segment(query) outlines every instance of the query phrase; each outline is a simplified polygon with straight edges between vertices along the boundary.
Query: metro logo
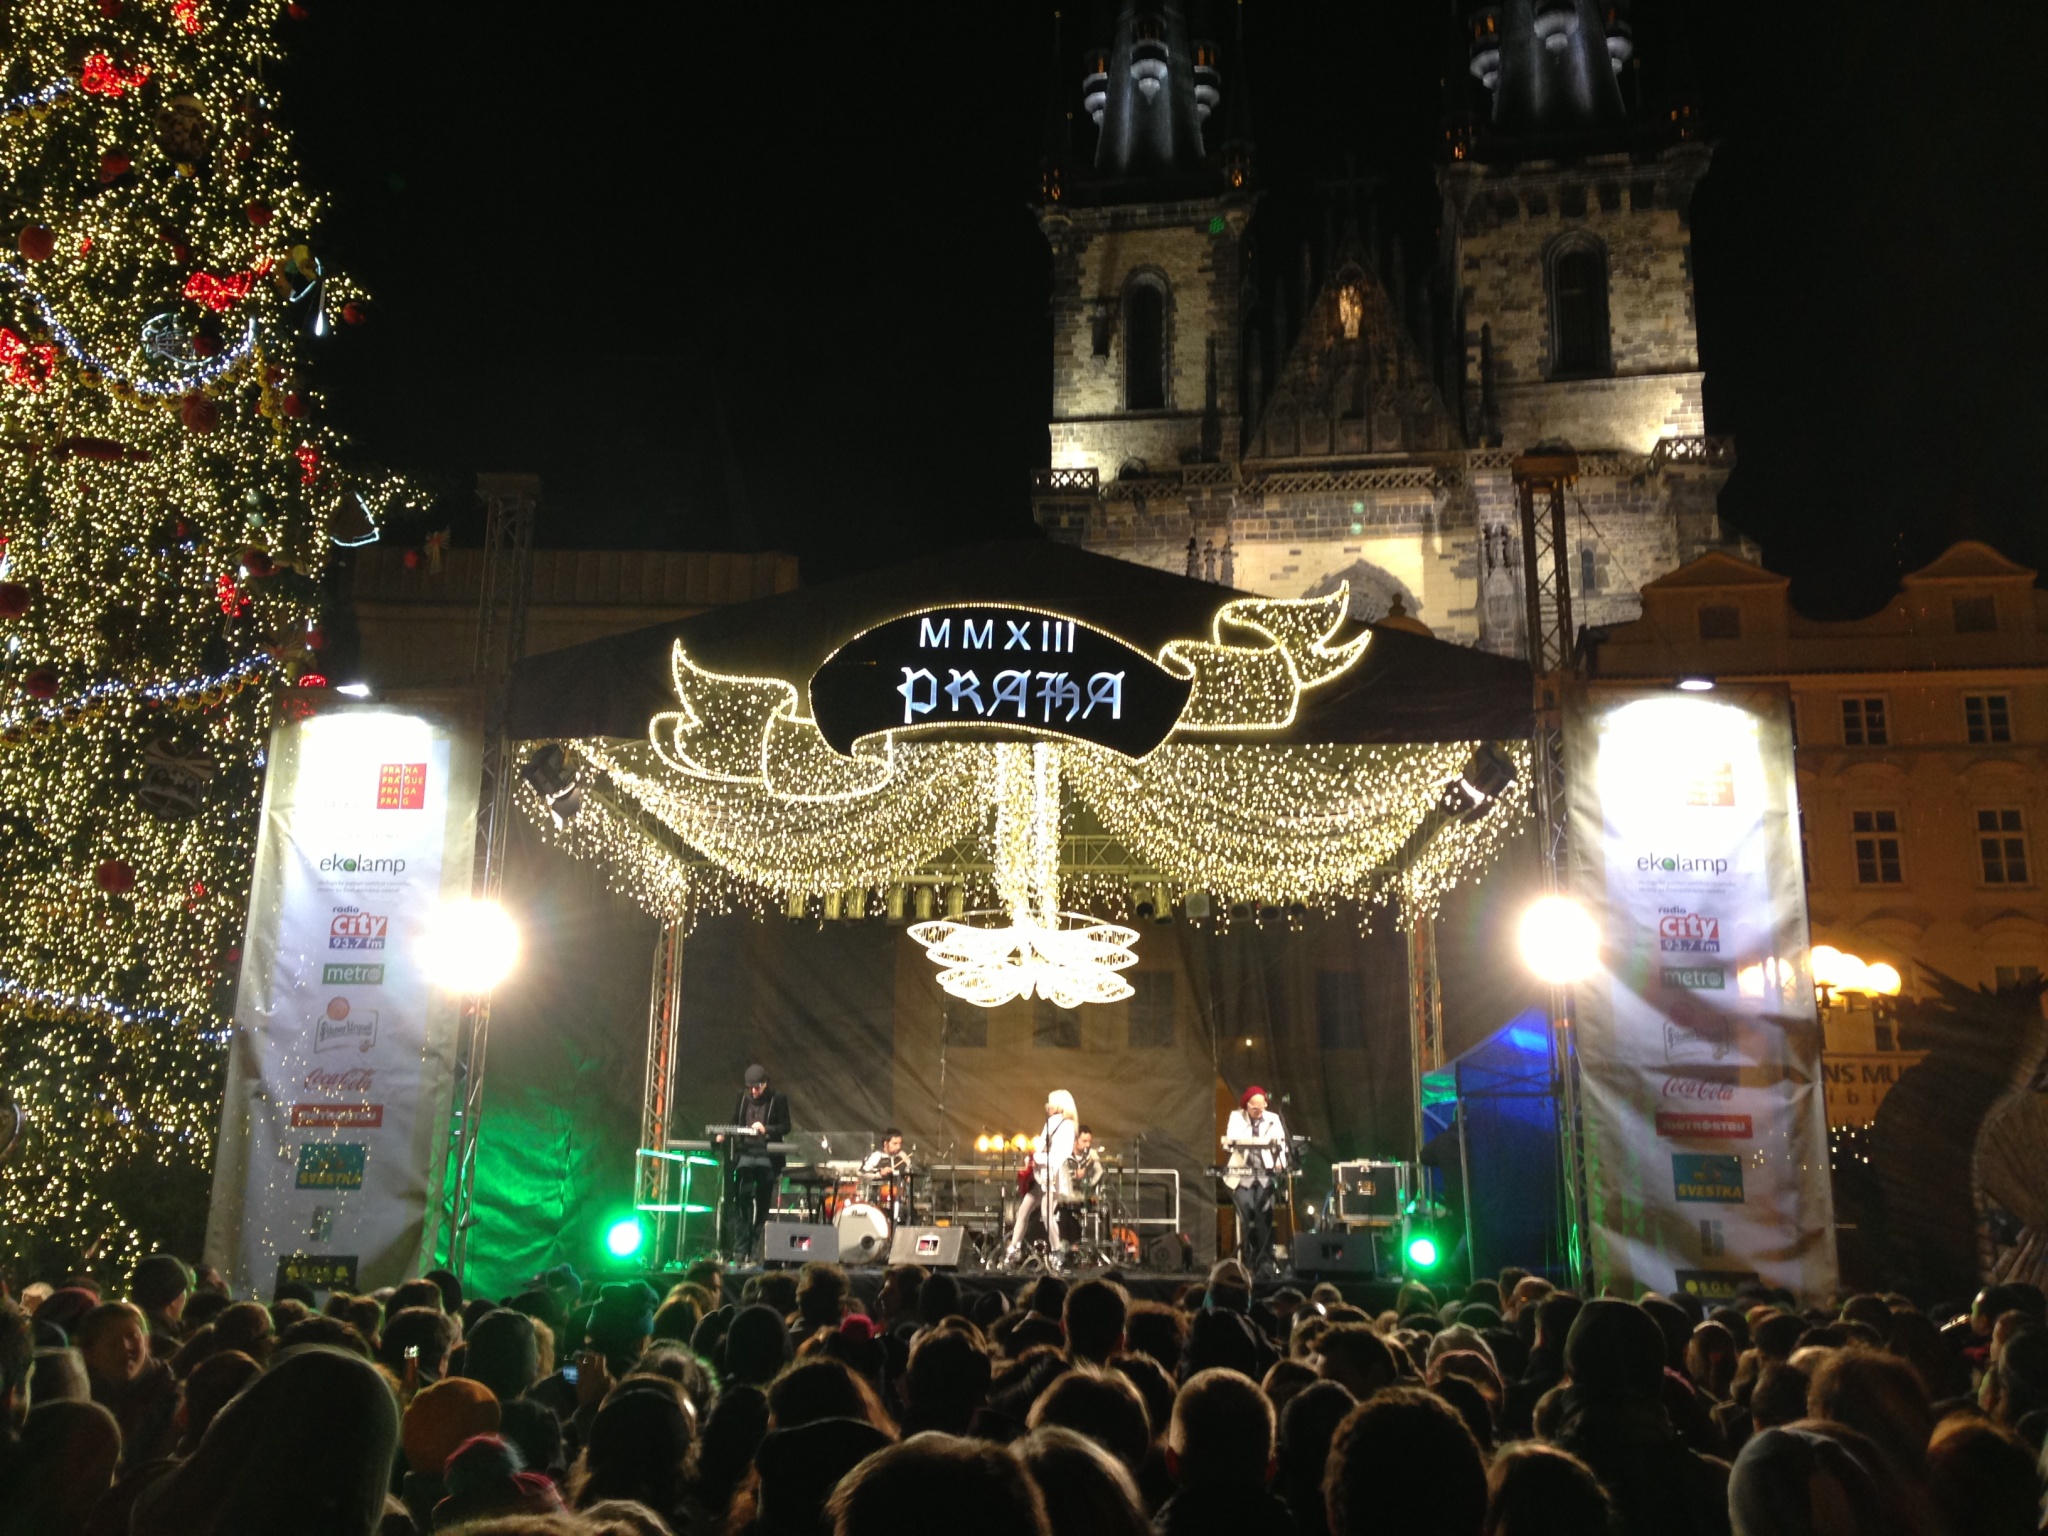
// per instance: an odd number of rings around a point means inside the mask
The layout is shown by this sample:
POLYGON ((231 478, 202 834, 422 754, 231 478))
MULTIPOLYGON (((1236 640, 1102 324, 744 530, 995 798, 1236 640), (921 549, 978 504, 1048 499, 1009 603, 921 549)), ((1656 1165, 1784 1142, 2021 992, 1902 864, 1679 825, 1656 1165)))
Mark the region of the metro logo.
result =
POLYGON ((380 765, 375 805, 377 810, 424 810, 427 773, 427 763, 388 763, 380 765))
POLYGON ((1663 910, 1658 923, 1659 946, 1662 951, 1672 953, 1718 954, 1720 950, 1720 919, 1694 912, 1673 908, 1663 910))

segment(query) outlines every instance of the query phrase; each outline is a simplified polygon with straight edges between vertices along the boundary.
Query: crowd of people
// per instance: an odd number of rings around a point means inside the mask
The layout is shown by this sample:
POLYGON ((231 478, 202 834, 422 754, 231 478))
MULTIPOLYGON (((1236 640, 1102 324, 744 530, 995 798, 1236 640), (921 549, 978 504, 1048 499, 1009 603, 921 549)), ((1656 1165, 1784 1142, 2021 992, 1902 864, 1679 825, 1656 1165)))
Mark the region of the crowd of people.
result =
POLYGON ((159 1254, 137 1264, 118 1299, 84 1276, 0 1300, 0 1536, 371 1536, 376 1533, 830 1536, 1364 1536, 1999 1536, 2042 1529, 2040 1455, 2048 1427, 2048 1296, 2034 1286, 1992 1286, 1951 1316, 1896 1295, 1856 1295, 1824 1309, 1762 1291, 1710 1309, 1689 1296, 1586 1299, 1516 1270, 1451 1298, 1411 1283, 1376 1316, 1328 1285, 1255 1295, 1242 1267, 1226 1261, 1167 1301, 1135 1301, 1113 1277, 965 1287, 955 1274, 894 1266, 870 1302, 833 1266, 734 1278, 707 1260, 662 1297, 640 1280, 584 1289, 566 1266, 502 1302, 471 1298, 441 1270, 382 1292, 235 1301, 216 1275, 159 1254))

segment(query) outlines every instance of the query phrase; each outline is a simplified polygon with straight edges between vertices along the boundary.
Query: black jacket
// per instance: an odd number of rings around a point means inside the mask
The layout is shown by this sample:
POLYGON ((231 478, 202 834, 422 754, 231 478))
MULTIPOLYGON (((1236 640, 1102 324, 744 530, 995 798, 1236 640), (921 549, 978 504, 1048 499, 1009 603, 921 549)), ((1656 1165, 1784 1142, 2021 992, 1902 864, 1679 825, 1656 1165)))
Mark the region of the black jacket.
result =
MULTIPOLYGON (((744 1088, 739 1092, 730 1123, 744 1126, 759 1122, 765 1125, 770 1142, 785 1140, 791 1127, 791 1117, 788 1096, 771 1086, 758 1102, 744 1088)), ((770 1155, 776 1173, 781 1174, 786 1162, 786 1155, 778 1153, 770 1155)))

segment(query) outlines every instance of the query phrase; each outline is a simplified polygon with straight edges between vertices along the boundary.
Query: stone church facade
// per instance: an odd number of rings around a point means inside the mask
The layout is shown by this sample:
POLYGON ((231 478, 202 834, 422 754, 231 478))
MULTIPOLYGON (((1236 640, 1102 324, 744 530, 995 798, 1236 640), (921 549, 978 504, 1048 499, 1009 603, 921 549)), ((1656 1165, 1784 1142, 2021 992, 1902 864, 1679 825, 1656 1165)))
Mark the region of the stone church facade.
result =
POLYGON ((1396 602, 1444 638, 1508 654, 1522 650, 1522 570, 1511 461, 1536 445, 1569 444, 1581 463, 1569 500, 1574 612, 1588 625, 1636 619, 1642 586, 1713 548, 1754 556, 1721 529, 1716 496, 1733 464, 1732 443, 1705 435, 1690 256, 1689 202, 1712 154, 1681 113, 1658 123, 1626 105, 1619 76, 1633 45, 1616 7, 1512 0, 1469 17, 1471 71, 1490 104, 1484 123, 1453 124, 1438 177, 1443 213, 1436 273, 1409 291, 1399 257, 1351 224, 1294 275, 1262 287, 1253 277, 1258 205, 1249 117, 1191 3, 1119 3, 1107 45, 1088 55, 1076 115, 1058 98, 1050 115, 1039 218, 1053 255, 1051 463, 1035 479, 1034 515, 1054 539, 1271 596, 1314 596, 1348 580, 1357 617, 1377 620, 1396 602))

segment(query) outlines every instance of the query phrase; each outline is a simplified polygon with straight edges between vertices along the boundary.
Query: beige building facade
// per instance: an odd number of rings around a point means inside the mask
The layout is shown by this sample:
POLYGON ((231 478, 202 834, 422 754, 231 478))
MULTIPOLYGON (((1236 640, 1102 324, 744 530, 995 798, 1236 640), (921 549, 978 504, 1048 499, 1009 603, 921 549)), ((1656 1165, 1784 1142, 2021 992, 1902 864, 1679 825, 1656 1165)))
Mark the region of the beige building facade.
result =
MULTIPOLYGON (((1933 972, 1988 989, 2048 972, 2048 886, 2037 863, 2048 813, 2048 594, 2036 589, 2036 574, 1981 543, 1963 542, 1903 579, 1899 593, 1876 614, 1850 621, 1809 620, 1790 605, 1788 580, 1721 552, 1706 555, 1643 587, 1643 617, 1594 635, 1589 664, 1597 677, 1781 682, 1794 712, 1802 841, 1813 942, 1898 968, 1905 996, 1926 994, 1933 972)), ((1883 1002, 1840 997, 1826 1008, 1832 1120, 1864 1124, 1897 1073, 1897 1040, 1883 1002)))

